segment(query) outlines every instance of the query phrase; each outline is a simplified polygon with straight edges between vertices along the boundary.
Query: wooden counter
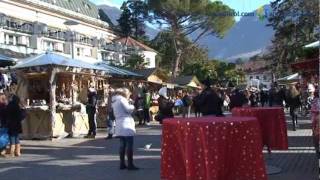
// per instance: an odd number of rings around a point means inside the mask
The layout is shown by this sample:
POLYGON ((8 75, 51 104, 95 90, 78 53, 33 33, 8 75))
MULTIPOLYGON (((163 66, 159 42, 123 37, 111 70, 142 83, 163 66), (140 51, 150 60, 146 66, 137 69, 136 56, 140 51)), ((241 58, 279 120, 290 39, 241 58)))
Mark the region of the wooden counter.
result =
POLYGON ((70 134, 73 136, 78 136, 87 134, 88 130, 88 118, 87 114, 82 113, 69 110, 62 110, 57 112, 55 118, 55 122, 50 122, 50 110, 44 107, 36 108, 32 107, 26 109, 27 113, 26 119, 22 122, 22 126, 23 130, 22 137, 24 139, 43 139, 58 138, 65 137, 70 134))

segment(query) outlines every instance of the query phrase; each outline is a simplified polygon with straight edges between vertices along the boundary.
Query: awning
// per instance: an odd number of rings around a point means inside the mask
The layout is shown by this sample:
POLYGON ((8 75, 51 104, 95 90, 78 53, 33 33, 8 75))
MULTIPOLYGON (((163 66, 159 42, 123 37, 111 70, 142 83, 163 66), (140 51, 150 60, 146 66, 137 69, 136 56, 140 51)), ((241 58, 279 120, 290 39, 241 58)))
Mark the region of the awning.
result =
POLYGON ((109 74, 112 75, 116 76, 133 77, 137 77, 142 78, 142 75, 140 75, 136 73, 123 69, 109 65, 103 62, 99 63, 96 63, 95 65, 103 69, 109 74))
POLYGON ((12 66, 13 65, 16 63, 16 59, 10 57, 0 54, 0 67, 12 66))
POLYGON ((298 82, 300 79, 300 77, 298 73, 293 74, 282 78, 280 78, 278 80, 278 82, 287 83, 298 82))
POLYGON ((58 66, 75 67, 88 69, 101 70, 103 71, 104 69, 95 65, 76 59, 73 59, 65 56, 50 52, 46 52, 35 56, 20 60, 13 68, 14 69, 20 69, 32 67, 45 66, 51 65, 54 66, 58 66))
POLYGON ((320 45, 319 41, 318 41, 311 43, 303 47, 308 48, 315 48, 319 47, 319 43, 320 45))

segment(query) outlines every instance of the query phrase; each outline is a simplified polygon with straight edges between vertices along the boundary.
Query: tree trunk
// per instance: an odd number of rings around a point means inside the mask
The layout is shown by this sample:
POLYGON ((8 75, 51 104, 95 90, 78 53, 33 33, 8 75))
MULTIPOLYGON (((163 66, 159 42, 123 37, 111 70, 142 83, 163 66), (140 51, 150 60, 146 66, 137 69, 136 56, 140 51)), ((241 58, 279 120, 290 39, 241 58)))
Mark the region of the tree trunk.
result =
POLYGON ((173 68, 173 72, 172 75, 174 78, 178 76, 180 68, 179 67, 181 59, 182 52, 180 51, 182 50, 178 50, 175 60, 173 68))
POLYGON ((55 68, 54 67, 51 71, 49 80, 49 84, 50 90, 49 89, 50 97, 50 114, 51 128, 51 137, 53 137, 53 130, 55 125, 56 107, 56 85, 57 79, 56 75, 57 73, 57 69, 55 68))

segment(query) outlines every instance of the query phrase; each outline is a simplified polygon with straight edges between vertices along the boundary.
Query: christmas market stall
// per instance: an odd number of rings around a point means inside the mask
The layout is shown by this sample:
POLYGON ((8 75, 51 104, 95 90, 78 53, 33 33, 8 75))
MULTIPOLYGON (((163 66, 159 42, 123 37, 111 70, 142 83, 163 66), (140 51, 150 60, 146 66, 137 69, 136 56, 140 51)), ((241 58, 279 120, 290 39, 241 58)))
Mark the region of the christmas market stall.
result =
MULTIPOLYGON (((16 93, 26 105, 27 117, 23 122, 23 138, 28 139, 41 139, 63 137, 68 135, 73 136, 83 135, 88 133, 88 117, 86 113, 85 106, 87 99, 87 93, 89 84, 94 83, 99 95, 103 97, 107 94, 107 79, 108 75, 105 69, 99 67, 82 61, 69 58, 51 52, 47 52, 39 55, 22 60, 17 65, 13 67, 17 74, 18 82, 16 93)), ((100 98, 102 104, 104 99, 100 98)))
POLYGON ((108 84, 107 93, 104 97, 104 99, 98 108, 98 112, 96 117, 97 121, 97 127, 101 128, 105 128, 107 124, 107 106, 108 91, 109 87, 114 89, 118 87, 127 87, 132 91, 136 88, 133 88, 141 78, 142 76, 133 72, 113 66, 107 64, 103 62, 100 62, 95 64, 95 65, 103 69, 108 75, 112 76, 112 78, 108 78, 107 82, 108 84))

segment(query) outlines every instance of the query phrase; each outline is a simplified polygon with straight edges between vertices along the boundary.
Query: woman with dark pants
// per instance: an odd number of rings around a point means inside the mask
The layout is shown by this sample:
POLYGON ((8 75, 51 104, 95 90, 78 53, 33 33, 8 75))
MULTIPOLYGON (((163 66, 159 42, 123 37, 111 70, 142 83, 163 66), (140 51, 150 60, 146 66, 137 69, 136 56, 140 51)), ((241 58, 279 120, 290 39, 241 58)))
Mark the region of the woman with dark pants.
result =
POLYGON ((21 150, 19 134, 22 133, 22 126, 21 121, 25 118, 26 114, 25 110, 20 107, 20 99, 17 95, 13 95, 6 109, 7 115, 7 121, 8 131, 10 143, 10 155, 13 156, 20 156, 21 154, 21 150))
POLYGON ((291 85, 287 93, 286 94, 286 103, 290 108, 290 114, 292 119, 293 125, 293 130, 296 131, 296 129, 298 126, 298 122, 297 117, 298 119, 297 111, 301 104, 300 95, 299 91, 298 91, 294 85, 291 85))
POLYGON ((116 122, 115 134, 120 140, 120 147, 119 151, 120 161, 120 168, 121 170, 125 169, 132 170, 138 170, 138 169, 133 163, 133 154, 134 136, 136 132, 135 127, 135 123, 132 114, 134 110, 134 105, 130 104, 129 101, 130 94, 131 94, 129 90, 125 88, 121 88, 116 90, 115 95, 112 99, 112 107, 113 109, 116 122), (127 155, 128 163, 128 167, 125 163, 125 152, 127 155))

